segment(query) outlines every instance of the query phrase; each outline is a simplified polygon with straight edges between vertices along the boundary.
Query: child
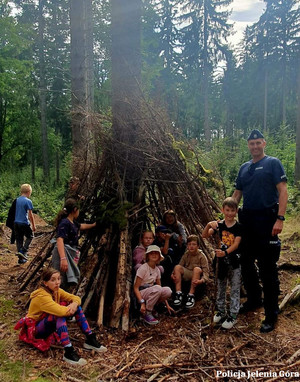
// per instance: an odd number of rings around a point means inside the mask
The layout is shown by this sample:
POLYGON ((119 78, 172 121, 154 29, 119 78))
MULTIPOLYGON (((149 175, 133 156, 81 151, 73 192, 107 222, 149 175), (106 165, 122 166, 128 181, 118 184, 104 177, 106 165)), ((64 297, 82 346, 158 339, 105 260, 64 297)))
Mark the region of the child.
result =
POLYGON ((147 248, 146 255, 146 262, 138 268, 134 284, 134 292, 137 299, 141 306, 140 311, 143 316, 143 320, 150 325, 156 325, 159 321, 153 316, 152 312, 156 304, 164 301, 169 312, 173 311, 166 300, 171 297, 172 292, 169 287, 162 287, 160 282, 161 276, 157 265, 163 257, 159 247, 155 245, 151 245, 147 248))
POLYGON ((172 237, 174 241, 180 248, 183 247, 183 252, 184 252, 187 241, 187 237, 186 230, 183 224, 181 223, 177 220, 175 212, 172 210, 168 210, 164 212, 162 220, 162 225, 163 225, 168 229, 170 229, 172 233, 172 237))
POLYGON ((20 190, 21 196, 17 198, 16 203, 16 207, 14 223, 14 230, 16 242, 17 249, 18 263, 21 264, 26 263, 28 259, 28 250, 31 242, 34 236, 33 233, 36 230, 34 218, 32 210, 33 210, 33 205, 31 200, 29 199, 31 195, 32 191, 32 187, 28 184, 22 184, 20 190), (24 237, 26 237, 25 243, 24 241, 24 237))
POLYGON ((133 260, 134 270, 137 271, 137 270, 145 261, 145 255, 147 247, 153 243, 154 239, 154 235, 152 231, 146 230, 142 232, 142 235, 140 241, 140 245, 136 246, 133 252, 133 260))
MULTIPOLYGON (((143 231, 142 234, 140 244, 136 246, 133 252, 133 260, 134 270, 137 271, 137 270, 141 265, 145 263, 145 256, 147 247, 152 244, 154 240, 154 236, 153 232, 148 230, 149 231, 143 231)), ((161 273, 161 276, 164 272, 164 270, 163 266, 159 265, 158 265, 158 267, 161 273)))
POLYGON ((79 230, 87 230, 96 226, 96 223, 88 224, 79 224, 76 220, 79 215, 79 210, 77 201, 74 199, 67 199, 64 208, 59 213, 56 219, 57 233, 57 240, 56 245, 52 253, 52 267, 60 271, 62 275, 62 289, 66 288, 69 284, 77 284, 80 276, 80 273, 77 265, 80 256, 80 252, 78 248, 79 230))
POLYGON ((228 197, 223 201, 222 211, 224 215, 224 220, 220 221, 212 221, 207 224, 202 234, 203 238, 207 238, 215 233, 219 234, 222 244, 222 248, 216 250, 216 255, 218 263, 217 296, 217 312, 214 317, 214 322, 219 323, 223 321, 222 327, 226 329, 231 329, 236 322, 240 304, 241 269, 240 266, 240 255, 238 251, 238 248, 241 241, 241 226, 235 219, 238 209, 238 205, 235 199, 228 197), (229 282, 231 288, 230 295, 230 309, 229 314, 226 318, 226 294, 227 282, 229 282))
POLYGON ((80 358, 70 342, 66 321, 66 317, 70 316, 75 314, 76 322, 86 337, 83 347, 89 350, 93 350, 97 352, 104 352, 108 349, 100 344, 91 330, 80 305, 81 301, 80 297, 68 293, 60 288, 61 278, 59 272, 51 267, 42 271, 40 288, 31 293, 30 298, 31 299, 29 309, 25 318, 20 320, 15 327, 15 329, 22 328, 20 335, 20 339, 32 344, 42 350, 47 350, 51 344, 47 341, 51 334, 55 333, 59 336, 60 341, 64 348, 64 353, 63 360, 73 365, 84 365, 88 362, 82 358, 80 358))
POLYGON ((78 191, 80 187, 81 183, 80 179, 78 177, 74 176, 70 178, 67 192, 65 197, 65 201, 66 200, 71 198, 80 201, 84 201, 85 199, 85 197, 84 196, 79 194, 78 191))
POLYGON ((182 279, 185 281, 191 281, 190 291, 187 296, 187 300, 184 306, 189 309, 195 305, 195 298, 194 294, 197 286, 200 285, 204 285, 208 281, 209 277, 209 271, 208 262, 206 257, 203 252, 199 249, 200 243, 199 237, 196 235, 190 235, 187 239, 187 250, 181 259, 178 265, 176 265, 171 276, 175 284, 176 293, 173 302, 174 306, 181 306, 183 299, 183 294, 181 288, 182 279))

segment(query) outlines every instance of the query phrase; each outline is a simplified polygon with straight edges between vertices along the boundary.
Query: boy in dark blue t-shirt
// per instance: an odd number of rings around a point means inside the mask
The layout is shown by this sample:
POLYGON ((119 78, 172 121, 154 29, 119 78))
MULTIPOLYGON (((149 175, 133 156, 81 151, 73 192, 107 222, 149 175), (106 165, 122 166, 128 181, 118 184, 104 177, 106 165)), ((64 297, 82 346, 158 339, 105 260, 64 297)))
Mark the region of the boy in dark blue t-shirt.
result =
POLYGON ((19 258, 18 263, 21 264, 26 263, 28 259, 28 252, 29 246, 34 236, 33 233, 36 229, 35 224, 33 213, 32 214, 33 206, 32 201, 29 199, 33 190, 29 184, 22 184, 20 190, 21 196, 17 198, 16 203, 16 210, 14 223, 14 227, 16 242, 17 249, 18 253, 17 254, 19 258), (24 241, 24 237, 26 237, 25 243, 24 241))
POLYGON ((240 306, 241 267, 240 266, 240 256, 238 248, 241 242, 242 228, 240 224, 235 219, 238 210, 238 206, 236 200, 230 197, 224 200, 222 210, 225 219, 221 221, 212 221, 207 224, 202 233, 203 238, 207 238, 216 233, 218 233, 221 241, 221 248, 216 250, 216 258, 218 262, 217 283, 217 302, 216 300, 217 311, 214 317, 214 323, 222 323, 222 327, 226 329, 231 329, 236 321, 240 306), (226 317, 226 294, 227 284, 228 282, 231 288, 230 295, 230 304, 229 313, 226 317))

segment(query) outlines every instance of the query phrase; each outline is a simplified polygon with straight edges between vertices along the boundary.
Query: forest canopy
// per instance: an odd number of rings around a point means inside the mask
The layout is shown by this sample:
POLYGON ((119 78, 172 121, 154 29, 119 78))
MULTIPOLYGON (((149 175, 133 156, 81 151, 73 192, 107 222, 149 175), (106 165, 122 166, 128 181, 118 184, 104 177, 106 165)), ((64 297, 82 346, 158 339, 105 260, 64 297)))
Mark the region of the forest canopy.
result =
MULTIPOLYGON (((167 112, 176 142, 187 140, 203 154, 205 164, 220 174, 227 190, 234 178, 238 166, 247 156, 246 152, 240 151, 245 137, 252 128, 260 128, 268 138, 270 154, 279 156, 287 169, 291 183, 300 179, 299 146, 300 31, 300 10, 298 0, 272 0, 264 1, 265 8, 259 20, 245 30, 243 39, 238 47, 231 46, 226 40, 233 31, 229 18, 231 0, 146 0, 142 2, 141 26, 141 75, 139 85, 145 99, 167 112), (222 154, 222 161, 216 161, 216 151, 222 154)), ((0 165, 1 171, 29 168, 33 180, 42 168, 44 178, 59 185, 72 149, 71 114, 74 91, 71 84, 72 76, 71 67, 72 47, 70 13, 75 1, 57 0, 40 0, 14 1, 0 0, 0 165)), ((88 77, 92 91, 89 106, 93 113, 101 115, 103 125, 109 130, 111 123, 112 86, 111 53, 112 49, 111 20, 111 2, 107 0, 85 1, 86 28, 90 28, 92 38, 86 56, 90 69, 88 77)), ((133 1, 124 0, 130 12, 133 1)))

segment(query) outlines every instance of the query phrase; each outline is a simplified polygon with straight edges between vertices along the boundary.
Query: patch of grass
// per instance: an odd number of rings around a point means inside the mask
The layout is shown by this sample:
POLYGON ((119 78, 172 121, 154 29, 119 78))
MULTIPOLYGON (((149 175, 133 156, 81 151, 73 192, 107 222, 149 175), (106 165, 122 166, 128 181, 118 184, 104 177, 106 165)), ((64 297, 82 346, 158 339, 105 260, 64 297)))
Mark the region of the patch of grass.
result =
POLYGON ((5 353, 5 349, 6 345, 4 341, 0 341, 0 381, 11 382, 16 382, 25 381, 26 376, 31 368, 30 363, 26 362, 16 361, 11 361, 5 353))
POLYGON ((297 277, 294 281, 293 279, 292 289, 298 285, 300 285, 300 277, 297 277))
MULTIPOLYGON (((15 302, 13 300, 9 300, 2 297, 0 297, 0 320, 5 318, 6 314, 8 311, 10 312, 14 310, 13 305, 14 307, 15 302)), ((18 311, 16 310, 15 310, 16 312, 18 311)))

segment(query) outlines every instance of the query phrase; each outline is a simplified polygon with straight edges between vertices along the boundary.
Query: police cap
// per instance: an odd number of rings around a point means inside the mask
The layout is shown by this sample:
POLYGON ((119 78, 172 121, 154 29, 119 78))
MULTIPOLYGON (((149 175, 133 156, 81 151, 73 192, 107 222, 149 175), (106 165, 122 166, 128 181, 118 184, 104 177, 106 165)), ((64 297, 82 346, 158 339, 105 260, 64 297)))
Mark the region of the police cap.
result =
POLYGON ((255 139, 264 139, 264 136, 263 135, 259 130, 255 129, 254 130, 253 129, 247 139, 247 141, 255 139))

